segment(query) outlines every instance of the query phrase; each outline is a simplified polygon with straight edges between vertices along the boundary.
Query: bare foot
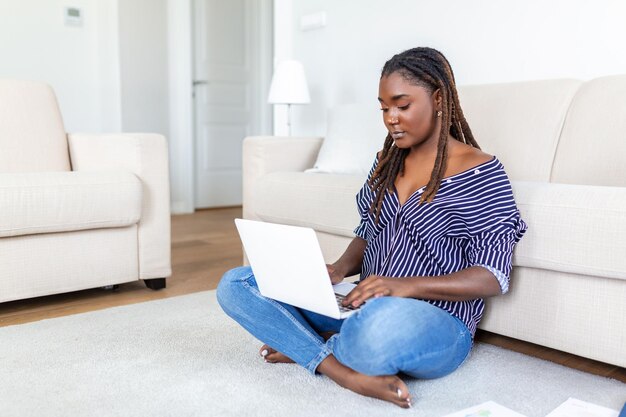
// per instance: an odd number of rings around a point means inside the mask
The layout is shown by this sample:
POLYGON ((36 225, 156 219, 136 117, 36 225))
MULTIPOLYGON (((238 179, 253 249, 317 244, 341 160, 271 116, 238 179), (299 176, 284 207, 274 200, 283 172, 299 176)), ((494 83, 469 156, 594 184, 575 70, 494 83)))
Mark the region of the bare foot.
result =
POLYGON ((403 408, 411 408, 411 397, 407 386, 400 378, 394 375, 380 376, 369 376, 355 371, 343 365, 331 354, 318 366, 317 371, 324 374, 343 387, 351 390, 359 394, 388 401, 403 408))
POLYGON ((290 358, 279 352, 265 344, 264 344, 259 351, 261 356, 265 358, 265 362, 272 363, 295 363, 290 358))
POLYGON ((362 395, 372 397, 391 402, 403 408, 411 408, 411 403, 410 394, 407 385, 398 377, 393 375, 385 376, 368 376, 354 371, 355 375, 345 387, 362 395))

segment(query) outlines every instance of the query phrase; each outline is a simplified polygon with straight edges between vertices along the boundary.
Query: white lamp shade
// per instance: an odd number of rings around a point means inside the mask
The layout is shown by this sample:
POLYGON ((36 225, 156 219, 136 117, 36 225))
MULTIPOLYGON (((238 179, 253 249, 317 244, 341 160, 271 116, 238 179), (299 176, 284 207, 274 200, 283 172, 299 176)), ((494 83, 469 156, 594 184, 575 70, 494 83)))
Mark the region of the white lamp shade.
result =
POLYGON ((268 103, 279 104, 305 104, 310 102, 310 98, 303 66, 299 61, 293 60, 287 60, 281 62, 274 73, 268 98, 268 103))

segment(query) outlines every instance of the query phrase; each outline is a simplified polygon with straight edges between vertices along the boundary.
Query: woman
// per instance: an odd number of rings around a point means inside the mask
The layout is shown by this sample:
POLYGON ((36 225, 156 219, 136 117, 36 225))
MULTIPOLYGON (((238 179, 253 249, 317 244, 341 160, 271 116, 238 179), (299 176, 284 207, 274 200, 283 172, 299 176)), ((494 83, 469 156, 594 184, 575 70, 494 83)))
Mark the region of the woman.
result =
POLYGON ((296 362, 312 372, 326 375, 342 386, 358 393, 388 401, 405 408, 412 405, 407 385, 396 375, 400 372, 418 378, 437 378, 453 372, 468 356, 484 307, 483 299, 507 292, 513 248, 527 229, 515 204, 508 177, 498 159, 481 151, 463 115, 459 102, 453 72, 446 58, 437 50, 421 47, 408 50, 394 56, 384 65, 379 84, 379 97, 384 123, 389 132, 364 185, 357 195, 357 205, 362 220, 355 230, 355 237, 339 260, 328 267, 331 282, 338 283, 348 276, 360 273, 361 280, 342 303, 356 307, 366 302, 360 311, 346 319, 336 320, 263 297, 259 294, 251 268, 243 267, 226 272, 219 285, 217 295, 224 311, 265 344, 260 351, 266 362, 296 362))

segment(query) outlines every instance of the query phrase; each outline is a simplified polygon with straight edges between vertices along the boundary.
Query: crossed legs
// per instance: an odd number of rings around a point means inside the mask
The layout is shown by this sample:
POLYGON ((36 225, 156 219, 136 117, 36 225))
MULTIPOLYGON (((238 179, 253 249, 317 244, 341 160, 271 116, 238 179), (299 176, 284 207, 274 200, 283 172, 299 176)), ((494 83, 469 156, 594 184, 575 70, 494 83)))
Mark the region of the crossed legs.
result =
POLYGON ((359 312, 344 320, 337 320, 266 298, 259 293, 253 273, 249 267, 240 267, 227 272, 220 282, 217 292, 218 301, 226 313, 254 336, 266 344, 260 349, 267 362, 296 362, 312 373, 325 374, 340 385, 361 394, 382 399, 403 407, 410 407, 410 394, 406 385, 396 374, 400 372, 419 378, 436 378, 450 373, 462 363, 471 348, 471 336, 462 322, 446 312, 423 301, 393 297, 384 297, 370 300, 359 312))

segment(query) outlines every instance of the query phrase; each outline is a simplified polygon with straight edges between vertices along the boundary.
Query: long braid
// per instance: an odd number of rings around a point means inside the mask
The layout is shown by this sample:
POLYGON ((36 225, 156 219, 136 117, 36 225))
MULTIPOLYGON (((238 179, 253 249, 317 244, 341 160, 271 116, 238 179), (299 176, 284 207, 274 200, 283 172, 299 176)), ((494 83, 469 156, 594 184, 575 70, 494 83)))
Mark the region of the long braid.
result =
MULTIPOLYGON (((460 105, 453 72, 448 60, 437 50, 425 47, 418 47, 403 52, 394 56, 384 64, 381 74, 381 78, 397 72, 403 76, 410 83, 427 88, 431 93, 440 88, 442 99, 442 120, 437 149, 437 154, 432 172, 428 183, 420 198, 420 204, 433 201, 446 170, 448 155, 448 136, 452 135, 455 139, 474 147, 480 149, 465 118, 460 105)), ((375 220, 378 224, 382 208, 385 193, 394 193, 396 176, 404 174, 404 163, 410 149, 402 149, 395 147, 393 139, 389 133, 385 140, 383 148, 380 154, 378 163, 368 183, 375 196, 369 211, 375 214, 375 220)))
POLYGON ((371 208, 376 214, 376 223, 378 223, 384 197, 384 191, 393 192, 394 182, 398 173, 402 174, 404 170, 404 159, 408 153, 408 149, 400 149, 394 146, 394 141, 388 133, 378 163, 370 179, 369 184, 372 190, 375 191, 375 198, 371 208))

